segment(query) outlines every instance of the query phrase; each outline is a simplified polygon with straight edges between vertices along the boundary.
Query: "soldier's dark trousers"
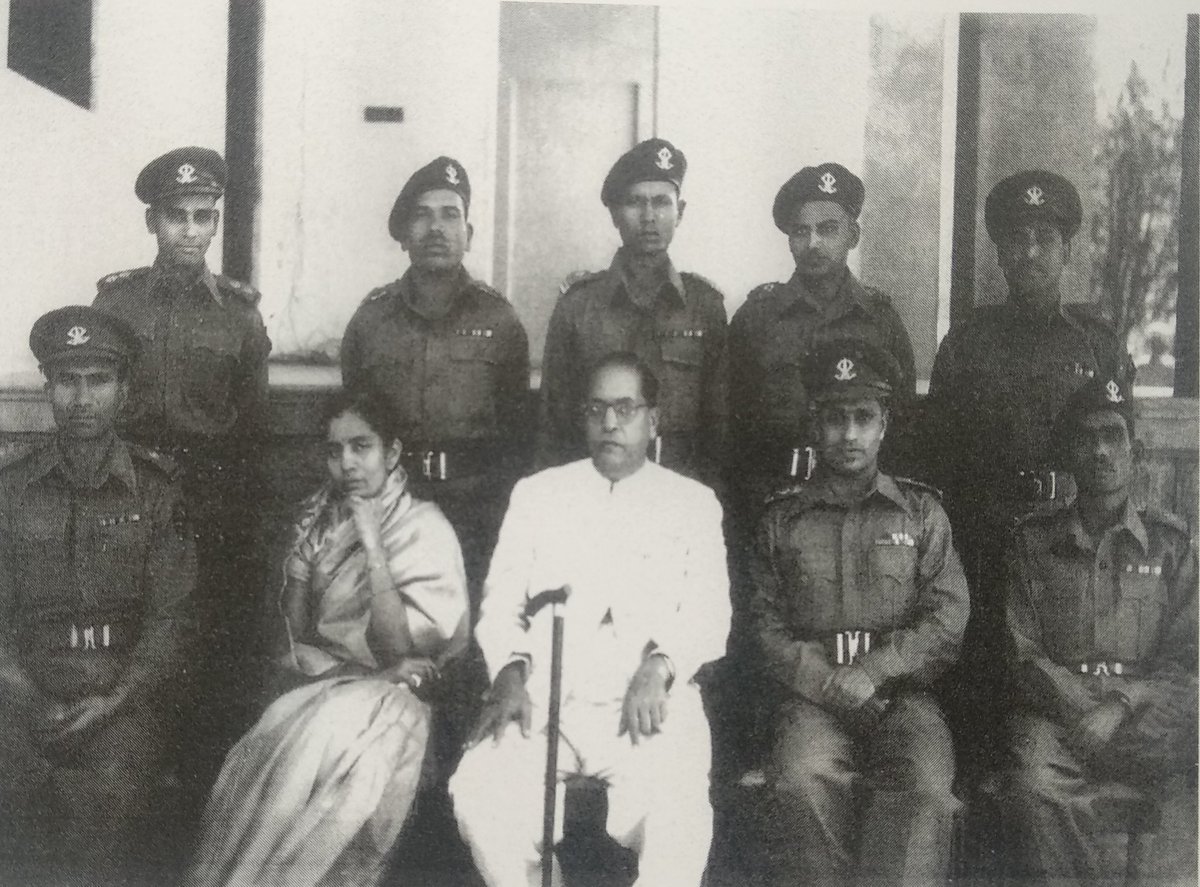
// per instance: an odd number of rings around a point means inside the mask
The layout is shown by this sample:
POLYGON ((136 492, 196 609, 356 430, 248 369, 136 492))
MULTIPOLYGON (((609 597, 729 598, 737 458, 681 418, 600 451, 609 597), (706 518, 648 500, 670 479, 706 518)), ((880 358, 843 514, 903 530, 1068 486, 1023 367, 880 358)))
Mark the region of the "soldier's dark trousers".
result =
MULTIPOLYGON (((1142 765, 1132 744, 1122 742, 1120 734, 1100 758, 1086 763, 1068 746, 1066 729, 1038 715, 1021 712, 1013 718, 1012 733, 1016 762, 1006 794, 1006 805, 1016 830, 1015 838, 1022 856, 1018 878, 1023 883, 1098 885, 1123 883, 1125 834, 1105 829, 1105 809, 1119 803, 1163 800, 1170 785, 1164 773, 1142 765)), ((1195 787, 1188 789, 1177 779, 1177 787, 1194 797, 1195 787)), ((1184 872, 1162 872, 1164 879, 1184 872)), ((1189 825, 1195 829, 1194 804, 1189 825)), ((1189 877, 1195 878, 1194 856, 1189 877)), ((1163 832, 1175 824, 1164 821, 1163 832)), ((1150 877, 1149 883, 1166 883, 1150 877)), ((1176 836, 1160 834, 1164 839, 1176 836)))
POLYGON ((826 710, 804 700, 793 700, 784 707, 768 776, 776 809, 770 819, 776 832, 768 839, 774 885, 931 885, 947 878, 955 818, 960 805, 952 792, 954 760, 951 736, 936 703, 924 693, 903 693, 894 700, 886 715, 866 733, 851 729, 826 710))
POLYGON ((19 721, 6 723, 5 766, 16 779, 4 781, 5 858, 0 860, 0 884, 47 884, 57 887, 97 887, 110 884, 137 885, 171 882, 176 873, 164 867, 170 864, 173 799, 169 797, 162 762, 162 721, 144 707, 136 706, 117 715, 76 750, 60 756, 46 757, 27 738, 19 721))

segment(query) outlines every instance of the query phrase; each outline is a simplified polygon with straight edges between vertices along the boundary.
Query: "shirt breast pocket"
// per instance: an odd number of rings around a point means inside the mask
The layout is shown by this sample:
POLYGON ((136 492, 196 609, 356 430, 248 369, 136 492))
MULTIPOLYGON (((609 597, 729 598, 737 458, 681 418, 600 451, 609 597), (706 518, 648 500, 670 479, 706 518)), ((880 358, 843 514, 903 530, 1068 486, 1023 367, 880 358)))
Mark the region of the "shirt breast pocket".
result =
POLYGON ((864 616, 871 626, 881 629, 891 630, 904 624, 915 592, 917 557, 916 546, 908 544, 874 544, 871 549, 868 560, 870 591, 864 616))
POLYGON ((1122 574, 1120 578, 1120 600, 1118 616, 1115 622, 1117 648, 1114 654, 1120 659, 1134 662, 1147 658, 1153 654, 1160 627, 1162 606, 1165 595, 1161 585, 1161 575, 1137 573, 1138 568, 1135 564, 1132 569, 1122 574))

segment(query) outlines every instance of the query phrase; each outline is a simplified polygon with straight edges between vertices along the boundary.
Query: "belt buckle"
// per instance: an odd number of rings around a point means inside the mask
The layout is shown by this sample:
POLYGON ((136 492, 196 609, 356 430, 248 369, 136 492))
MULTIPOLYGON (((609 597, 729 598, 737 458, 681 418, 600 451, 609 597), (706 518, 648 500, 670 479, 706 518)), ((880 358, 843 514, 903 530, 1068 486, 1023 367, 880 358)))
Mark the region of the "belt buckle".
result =
POLYGON ((1084 675, 1099 676, 1121 676, 1124 672, 1124 667, 1122 662, 1118 661, 1099 661, 1094 663, 1083 662, 1080 666, 1080 673, 1084 675))
POLYGON ((801 452, 805 457, 805 471, 802 479, 806 481, 810 480, 815 469, 816 463, 816 456, 815 449, 809 445, 804 447, 796 447, 792 449, 788 475, 793 478, 799 477, 799 469, 801 452))
POLYGON ((835 656, 837 665, 849 665, 854 663, 856 659, 870 651, 871 645, 871 632, 867 630, 842 630, 835 633, 835 656))
POLYGON ((79 626, 72 622, 68 636, 70 650, 96 650, 101 648, 107 648, 111 646, 111 629, 107 622, 100 627, 100 637, 98 646, 95 625, 79 626))
POLYGON ((424 477, 428 480, 436 480, 443 481, 447 479, 447 457, 445 451, 438 451, 428 450, 424 455, 422 460, 424 477), (434 463, 436 457, 436 472, 434 463))
POLYGON ((1045 472, 1023 471, 1018 472, 1018 477, 1032 484, 1033 495, 1029 496, 1030 500, 1043 501, 1054 501, 1057 495, 1057 472, 1052 470, 1045 472))

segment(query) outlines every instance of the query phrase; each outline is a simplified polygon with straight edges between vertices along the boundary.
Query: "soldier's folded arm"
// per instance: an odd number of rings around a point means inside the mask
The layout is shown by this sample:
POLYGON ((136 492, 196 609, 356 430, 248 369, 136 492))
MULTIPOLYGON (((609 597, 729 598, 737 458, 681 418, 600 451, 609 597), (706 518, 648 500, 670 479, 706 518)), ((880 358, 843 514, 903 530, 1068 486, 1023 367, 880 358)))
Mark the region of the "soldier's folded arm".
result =
POLYGON ((917 616, 909 625, 892 631, 883 644, 874 647, 859 661, 879 691, 885 691, 890 682, 906 679, 927 686, 957 660, 970 609, 968 586, 960 563, 954 551, 949 520, 933 496, 922 496, 920 500, 924 511, 920 525, 926 529, 918 543, 917 586, 917 616))
POLYGON ((1036 638, 1043 637, 1032 585, 1023 573, 1024 557, 1009 557, 1008 586, 1006 595, 1007 623, 1014 674, 1014 688, 1020 700, 1036 710, 1048 711, 1059 724, 1074 725, 1096 704, 1077 674, 1054 661, 1036 638))
POLYGON ((165 487, 153 510, 153 536, 147 558, 144 583, 148 596, 140 637, 130 656, 127 668, 114 690, 123 700, 135 696, 149 697, 159 687, 177 674, 188 652, 195 619, 193 594, 196 582, 196 556, 194 539, 181 503, 179 487, 165 487))
POLYGON ((816 640, 799 640, 787 620, 786 605, 787 590, 774 565, 775 529, 768 516, 760 523, 750 561, 750 572, 752 588, 751 613, 755 635, 769 673, 778 683, 814 703, 823 704, 825 682, 833 670, 823 643, 816 640))

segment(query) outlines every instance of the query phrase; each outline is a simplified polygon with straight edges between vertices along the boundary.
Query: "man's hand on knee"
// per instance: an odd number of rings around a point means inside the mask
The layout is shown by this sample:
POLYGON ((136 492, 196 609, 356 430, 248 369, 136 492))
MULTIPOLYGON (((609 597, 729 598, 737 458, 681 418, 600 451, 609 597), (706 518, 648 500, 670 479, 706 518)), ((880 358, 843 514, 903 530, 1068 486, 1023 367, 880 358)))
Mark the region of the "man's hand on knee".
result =
POLYGON ((525 665, 520 662, 511 662, 500 671, 487 695, 477 723, 466 744, 469 749, 490 735, 496 744, 500 741, 508 725, 514 721, 518 723, 523 737, 529 737, 532 717, 532 703, 525 686, 525 665))
POLYGON ((867 713, 864 708, 875 696, 877 687, 863 668, 857 665, 837 666, 825 681, 822 690, 823 703, 837 713, 848 716, 856 716, 867 713))
POLYGON ((670 667, 662 656, 649 656, 642 663, 630 682, 625 695, 619 727, 618 736, 628 734, 633 745, 637 745, 641 736, 650 736, 659 732, 667 717, 668 685, 670 678, 670 667))

